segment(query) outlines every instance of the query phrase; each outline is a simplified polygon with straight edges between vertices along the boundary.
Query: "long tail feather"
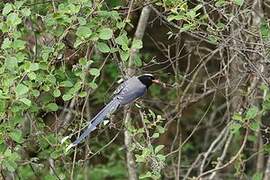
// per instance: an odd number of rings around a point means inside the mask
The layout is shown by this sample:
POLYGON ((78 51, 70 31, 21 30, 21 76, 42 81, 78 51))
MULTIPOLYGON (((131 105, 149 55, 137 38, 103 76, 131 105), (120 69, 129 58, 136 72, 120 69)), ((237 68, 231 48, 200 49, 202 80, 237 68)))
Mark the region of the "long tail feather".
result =
POLYGON ((85 138, 93 131, 96 129, 97 125, 98 125, 102 122, 103 122, 106 117, 107 117, 112 113, 118 108, 120 104, 118 99, 116 98, 115 98, 103 108, 91 121, 86 130, 81 134, 79 138, 73 142, 70 146, 72 147, 77 145, 78 144, 85 138))

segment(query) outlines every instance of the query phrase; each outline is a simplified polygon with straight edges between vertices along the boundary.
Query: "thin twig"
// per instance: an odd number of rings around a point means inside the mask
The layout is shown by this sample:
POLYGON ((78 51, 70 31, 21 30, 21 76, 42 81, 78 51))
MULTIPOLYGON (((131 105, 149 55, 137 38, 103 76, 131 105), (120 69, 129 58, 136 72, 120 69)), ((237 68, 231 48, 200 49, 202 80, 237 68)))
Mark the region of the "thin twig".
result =
POLYGON ((218 167, 215 168, 207 171, 199 175, 196 179, 198 180, 204 176, 205 176, 216 171, 222 170, 223 169, 230 165, 239 157, 243 150, 246 144, 249 131, 248 130, 247 128, 246 131, 243 142, 240 148, 236 154, 236 155, 231 158, 231 160, 222 166, 218 167))

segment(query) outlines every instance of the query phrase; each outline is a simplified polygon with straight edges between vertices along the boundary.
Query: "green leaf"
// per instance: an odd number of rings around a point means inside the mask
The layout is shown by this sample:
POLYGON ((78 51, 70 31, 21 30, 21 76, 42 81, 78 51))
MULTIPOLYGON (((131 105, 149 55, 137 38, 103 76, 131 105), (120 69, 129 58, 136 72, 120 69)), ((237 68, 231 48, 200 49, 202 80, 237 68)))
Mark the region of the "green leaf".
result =
POLYGON ((142 41, 138 39, 134 39, 132 44, 132 48, 135 49, 140 49, 144 46, 143 45, 142 41))
POLYGON ((157 127, 157 131, 161 134, 163 134, 165 132, 165 128, 159 125, 157 127))
POLYGON ((117 44, 121 45, 121 46, 124 51, 128 51, 129 49, 128 45, 129 41, 129 40, 126 34, 121 34, 123 35, 118 36, 115 40, 117 44))
POLYGON ((42 87, 42 89, 46 92, 48 92, 50 89, 50 87, 46 84, 45 83, 42 87))
POLYGON ((62 153, 61 149, 57 149, 51 153, 50 156, 51 158, 56 159, 60 157, 61 156, 63 152, 62 153))
POLYGON ((139 55, 136 55, 134 59, 134 64, 139 67, 141 67, 143 64, 141 59, 139 55))
POLYGON ((30 100, 26 98, 22 98, 18 100, 24 103, 24 104, 30 107, 31 105, 31 100, 30 100))
POLYGON ((258 131, 260 129, 260 125, 259 122, 255 121, 250 124, 250 128, 254 131, 258 131))
POLYGON ((257 115, 259 110, 258 107, 254 106, 250 107, 247 111, 245 118, 248 119, 254 119, 257 115))
POLYGON ((21 130, 15 130, 11 132, 10 131, 9 135, 14 141, 18 143, 22 143, 23 142, 23 138, 21 130))
POLYGON ((83 66, 87 66, 89 62, 87 58, 84 57, 79 59, 79 64, 83 66))
POLYGON ((168 21, 179 20, 185 19, 185 16, 181 14, 176 14, 178 15, 169 15, 167 19, 168 21))
POLYGON ((259 87, 260 90, 268 92, 269 90, 269 89, 268 85, 264 84, 261 84, 259 87))
POLYGON ((5 67, 12 72, 15 72, 18 66, 18 62, 16 58, 14 57, 9 57, 5 59, 5 67))
POLYGON ((98 76, 100 75, 100 70, 97 68, 91 68, 89 71, 90 74, 97 77, 98 76))
POLYGON ((154 133, 152 136, 152 138, 158 138, 160 134, 158 133, 154 133))
POLYGON ((81 92, 77 95, 82 98, 82 97, 86 97, 87 96, 87 92, 83 91, 84 92, 81 92))
POLYGON ((79 24, 83 26, 84 25, 87 23, 86 19, 83 17, 77 17, 79 24))
POLYGON ((3 33, 7 33, 9 30, 9 28, 6 23, 4 23, 0 21, 0 29, 3 33))
POLYGON ((87 38, 91 36, 92 32, 90 28, 86 26, 79 26, 77 30, 76 35, 81 38, 87 38))
POLYGON ((26 1, 15 1, 15 3, 14 4, 17 9, 20 9, 25 2, 26 1))
POLYGON ((41 94, 40 93, 39 91, 34 89, 33 91, 32 89, 32 92, 33 96, 37 97, 41 94))
POLYGON ((166 160, 166 156, 161 154, 157 154, 156 157, 161 161, 165 161, 166 160))
POLYGON ((252 176, 252 180, 262 180, 263 178, 263 174, 261 172, 257 172, 252 176))
POLYGON ((9 148, 8 147, 4 153, 4 157, 7 159, 12 160, 18 159, 15 157, 19 155, 15 152, 13 154, 9 148), (13 158, 14 156, 15 158, 16 159, 13 158))
POLYGON ((26 94, 29 90, 29 88, 23 84, 21 83, 20 85, 19 83, 15 89, 16 95, 19 96, 26 94))
POLYGON ((194 19, 196 16, 196 12, 193 10, 191 10, 186 13, 186 14, 190 19, 194 19))
POLYGON ((1 46, 1 49, 7 49, 11 47, 12 41, 11 41, 7 38, 5 38, 1 46))
POLYGON ((0 74, 3 74, 5 71, 5 69, 3 65, 1 68, 0 66, 0 74))
POLYGON ((139 176, 139 179, 147 179, 145 178, 150 179, 154 179, 153 176, 154 178, 154 174, 153 174, 149 171, 145 174, 143 174, 139 176))
POLYGON ((242 6, 244 2, 244 0, 234 0, 234 3, 240 6, 242 6))
POLYGON ((90 82, 89 84, 90 88, 95 89, 98 87, 96 83, 94 82, 90 82))
POLYGON ((238 133, 240 129, 242 126, 241 125, 237 123, 234 123, 230 125, 230 129, 233 134, 238 133))
POLYGON ((122 45, 127 45, 129 41, 127 35, 126 34, 122 34, 115 39, 115 40, 117 44, 122 45))
POLYGON ((121 29, 125 27, 126 23, 124 22, 117 22, 116 27, 119 29, 121 29))
POLYGON ((6 102, 2 99, 1 98, 0 105, 0 113, 5 112, 6 108, 6 102))
POLYGON ((76 82, 72 88, 70 89, 68 93, 70 94, 74 94, 73 95, 77 93, 81 88, 82 83, 79 81, 80 82, 76 82))
POLYGON ((192 29, 194 25, 195 24, 184 24, 182 28, 181 26, 180 32, 185 32, 191 30, 192 30, 192 29))
POLYGON ((46 108, 51 111, 57 111, 58 109, 58 105, 55 103, 51 103, 47 104, 46 108))
POLYGON ((110 49, 108 45, 102 42, 98 42, 100 43, 97 43, 97 47, 99 51, 103 53, 107 53, 110 52, 110 49))
POLYGON ((166 146, 162 145, 159 145, 155 148, 155 152, 156 154, 166 146))
POLYGON ((105 40, 111 39, 113 35, 113 31, 109 28, 105 28, 101 29, 101 31, 99 33, 99 38, 105 40))
POLYGON ((241 114, 237 113, 233 115, 232 119, 235 120, 239 121, 243 121, 243 118, 241 114))
POLYGON ((62 96, 62 99, 65 101, 67 101, 73 98, 73 95, 71 94, 66 94, 62 96))
POLYGON ((216 44, 217 44, 218 40, 218 37, 213 35, 209 35, 208 37, 209 43, 216 44))
POLYGON ((12 5, 13 4, 7 3, 6 3, 2 11, 2 14, 5 16, 11 12, 13 8, 12 5))
POLYGON ((31 15, 31 12, 29 8, 25 8, 21 10, 22 15, 25 17, 27 17, 31 15))
POLYGON ((263 102, 263 109, 267 111, 270 109, 270 100, 267 100, 263 102))
POLYGON ((262 24, 261 22, 260 28, 260 32, 263 38, 264 39, 268 39, 270 36, 270 29, 268 23, 264 22, 262 24))
POLYGON ((15 172, 16 168, 17 168, 17 164, 13 161, 5 160, 4 159, 2 163, 4 167, 5 168, 10 172, 15 172))
POLYGON ((77 38, 74 44, 75 49, 76 48, 80 46, 78 45, 81 45, 84 41, 80 39, 82 38, 77 38))
POLYGON ((28 76, 30 80, 35 80, 37 76, 36 77, 36 73, 32 72, 31 71, 28 75, 28 76))
POLYGON ((215 4, 216 7, 222 7, 226 5, 226 3, 227 5, 229 1, 223 0, 218 0, 215 4))
POLYGON ((120 52, 120 56, 122 60, 123 61, 127 61, 129 57, 129 55, 130 55, 128 51, 121 51, 120 49, 119 54, 120 52))
POLYGON ((7 17, 7 24, 10 26, 15 26, 19 25, 22 21, 20 17, 19 18, 18 14, 14 13, 10 13, 7 17))
POLYGON ((15 56, 17 58, 18 62, 23 62, 28 58, 25 56, 29 56, 25 53, 19 52, 17 52, 15 56))
POLYGON ((248 138, 248 140, 255 143, 256 141, 257 143, 257 137, 253 135, 249 135, 248 138))
POLYGON ((55 97, 59 97, 61 94, 60 90, 59 89, 55 89, 53 92, 53 96, 55 97))
POLYGON ((37 63, 31 63, 30 65, 30 69, 31 71, 35 71, 39 70, 39 64, 37 63))
POLYGON ((62 81, 60 84, 60 86, 68 87, 72 87, 73 85, 73 83, 71 81, 67 80, 66 81, 62 81))
MULTIPOLYGON (((56 179, 55 175, 50 174, 46 174, 43 178, 43 180, 57 180, 57 177, 56 179)), ((58 179, 59 179, 59 178, 58 177, 58 179)))

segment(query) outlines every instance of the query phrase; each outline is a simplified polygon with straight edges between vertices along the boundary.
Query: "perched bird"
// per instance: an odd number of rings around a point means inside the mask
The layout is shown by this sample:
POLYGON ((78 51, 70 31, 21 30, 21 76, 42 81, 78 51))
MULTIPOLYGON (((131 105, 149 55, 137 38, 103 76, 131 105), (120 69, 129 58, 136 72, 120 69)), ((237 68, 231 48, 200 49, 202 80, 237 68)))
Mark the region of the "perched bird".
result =
POLYGON ((107 117, 117 109, 118 107, 123 106, 132 102, 138 98, 143 96, 149 87, 154 83, 160 84, 160 81, 154 78, 155 77, 151 74, 146 74, 139 76, 135 76, 131 78, 128 79, 121 84, 119 86, 115 91, 113 94, 113 98, 90 122, 88 126, 85 131, 81 134, 79 138, 69 145, 67 149, 69 149, 77 145, 93 131, 94 131, 99 124, 104 121, 106 117, 107 117))

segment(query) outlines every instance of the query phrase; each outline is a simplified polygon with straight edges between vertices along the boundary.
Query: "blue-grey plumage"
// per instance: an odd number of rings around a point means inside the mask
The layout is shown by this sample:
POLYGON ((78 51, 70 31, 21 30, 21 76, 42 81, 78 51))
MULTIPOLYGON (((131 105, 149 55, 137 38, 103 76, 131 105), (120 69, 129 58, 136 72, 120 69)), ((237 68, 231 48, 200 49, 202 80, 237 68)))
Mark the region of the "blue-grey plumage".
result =
POLYGON ((72 144, 75 146, 78 144, 93 131, 96 129, 97 125, 99 125, 108 115, 112 113, 119 107, 120 103, 118 99, 116 98, 114 98, 111 102, 106 105, 96 116, 92 119, 87 128, 83 133, 84 134, 81 134, 79 138, 75 140, 72 144))
POLYGON ((120 104, 123 105, 129 104, 130 103, 140 97, 143 96, 147 89, 146 85, 144 85, 137 77, 133 77, 124 82, 124 86, 123 87, 119 92, 119 93, 115 95, 116 98, 120 100, 120 104))
POLYGON ((153 83, 159 83, 159 81, 154 79, 153 75, 149 74, 145 74, 137 77, 133 77, 129 79, 124 82, 118 87, 114 93, 114 96, 112 100, 94 117, 89 124, 87 128, 79 138, 70 145, 67 149, 77 145, 78 144, 85 138, 94 130, 96 129, 97 125, 98 125, 105 120, 104 119, 110 115, 112 113, 120 106, 122 106, 128 104, 132 102, 138 98, 144 95, 148 88, 153 83))

